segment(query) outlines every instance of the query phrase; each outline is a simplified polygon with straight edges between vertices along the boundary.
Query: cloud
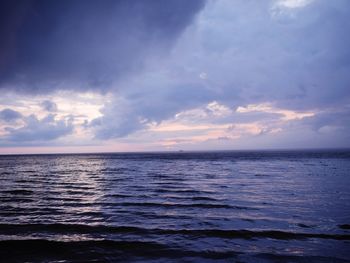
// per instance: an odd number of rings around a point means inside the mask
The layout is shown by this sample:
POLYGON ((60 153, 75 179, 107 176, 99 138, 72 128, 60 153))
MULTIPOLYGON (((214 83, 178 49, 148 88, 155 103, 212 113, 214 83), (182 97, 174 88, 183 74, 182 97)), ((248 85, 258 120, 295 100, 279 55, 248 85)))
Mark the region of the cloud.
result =
POLYGON ((0 113, 0 121, 2 121, 10 123, 15 121, 21 118, 22 117, 21 113, 18 112, 14 110, 10 109, 6 108, 8 109, 1 110, 0 113))
POLYGON ((280 0, 276 2, 275 6, 279 7, 290 8, 299 8, 304 7, 312 2, 314 0, 280 0))
POLYGON ((57 110, 57 105, 56 103, 49 100, 45 100, 41 102, 41 106, 45 111, 52 112, 56 112, 57 110))
POLYGON ((350 131, 350 111, 349 107, 340 110, 338 109, 329 109, 326 111, 321 112, 313 116, 308 117, 303 119, 300 124, 311 127, 315 131, 320 132, 333 129, 338 131, 343 132, 349 137, 350 131))
POLYGON ((2 1, 0 8, 1 25, 0 32, 1 43, 0 48, 1 73, 0 82, 0 88, 20 90, 29 93, 42 93, 62 89, 107 91, 115 81, 143 68, 146 58, 152 55, 157 56, 166 52, 180 34, 192 20, 194 16, 205 3, 201 0, 174 0, 165 2, 160 0, 148 1, 108 0, 96 1, 90 0, 58 1, 50 2, 35 0, 31 1, 2 1))
POLYGON ((346 18, 350 12, 350 4, 346 1, 332 2, 319 0, 293 11, 293 16, 284 21, 275 18, 270 12, 271 4, 267 1, 259 1, 247 3, 246 1, 220 1, 209 6, 201 13, 198 26, 185 40, 193 44, 184 43, 176 55, 175 63, 182 54, 182 63, 193 70, 202 70, 203 66, 208 74, 208 84, 215 86, 216 92, 214 99, 227 103, 254 104, 266 101, 274 102, 284 108, 299 109, 308 109, 348 103, 350 95, 348 87, 350 82, 349 71, 350 52, 345 46, 350 45, 350 39, 346 33, 350 28, 350 24, 346 18))
POLYGON ((195 21, 178 40, 169 57, 157 61, 144 69, 142 73, 120 84, 117 98, 107 105, 102 118, 107 125, 101 125, 97 133, 106 138, 120 137, 146 127, 140 122, 160 122, 172 117, 180 112, 216 101, 234 108, 241 105, 258 104, 269 102, 275 107, 287 110, 307 112, 332 107, 343 107, 350 102, 349 84, 350 56, 348 46, 350 42, 347 32, 350 28, 350 24, 347 18, 350 13, 350 4, 346 1, 332 2, 326 1, 300 2, 297 8, 292 8, 293 16, 279 14, 288 20, 275 17, 271 11, 275 2, 261 1, 224 1, 210 1, 195 21), (117 120, 111 127, 116 112, 126 118, 119 126, 117 120), (119 103, 120 98, 127 102, 127 108, 119 103))
MULTIPOLYGON (((347 108, 350 103, 350 50, 349 23, 350 5, 347 0, 330 1, 293 0, 259 1, 229 0, 207 1, 158 1, 62 1, 50 3, 35 1, 25 4, 15 4, 15 8, 1 9, 12 15, 4 15, 0 36, 6 36, 0 45, 1 66, 0 88, 4 91, 28 92, 24 96, 51 94, 46 100, 59 104, 56 120, 80 107, 72 97, 65 103, 54 95, 63 90, 69 90, 78 94, 88 91, 101 97, 91 109, 90 118, 80 117, 79 124, 75 123, 75 132, 78 126, 95 139, 142 143, 142 140, 156 144, 157 140, 169 145, 180 143, 207 143, 208 148, 216 146, 218 137, 225 147, 283 145, 313 145, 322 144, 323 135, 328 146, 335 141, 339 146, 341 140, 347 143, 345 133, 348 129, 347 108), (171 123, 173 129, 185 127, 183 131, 169 131, 171 123), (175 137, 175 132, 181 132, 180 138, 175 137), (162 128, 164 132, 156 131, 155 127, 162 128), (304 137, 296 143, 296 137, 304 137), (338 136, 336 141, 331 135, 338 136)), ((42 105, 47 112, 50 106, 42 105)), ((46 113, 40 112, 38 120, 46 113)), ((81 108, 79 115, 85 115, 81 108)), ((91 102, 96 95, 91 95, 91 102)))
POLYGON ((72 133, 73 129, 72 118, 63 118, 56 121, 55 116, 56 115, 50 114, 43 118, 39 119, 33 114, 23 119, 25 123, 23 126, 17 128, 11 127, 5 127, 6 134, 1 137, 0 143, 4 145, 9 144, 17 144, 21 145, 25 143, 31 142, 35 142, 35 143, 48 141, 53 140, 72 133))

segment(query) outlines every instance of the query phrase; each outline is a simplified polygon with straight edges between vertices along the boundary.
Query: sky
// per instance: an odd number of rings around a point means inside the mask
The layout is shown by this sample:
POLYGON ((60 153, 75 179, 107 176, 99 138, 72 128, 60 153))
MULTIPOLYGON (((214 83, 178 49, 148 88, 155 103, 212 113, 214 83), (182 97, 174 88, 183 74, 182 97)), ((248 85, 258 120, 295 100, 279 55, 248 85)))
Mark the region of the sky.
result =
POLYGON ((350 148, 350 2, 346 0, 134 0, 65 0, 57 1, 27 0, 0 1, 0 154, 25 153, 50 153, 204 150, 277 149, 322 148, 350 148))

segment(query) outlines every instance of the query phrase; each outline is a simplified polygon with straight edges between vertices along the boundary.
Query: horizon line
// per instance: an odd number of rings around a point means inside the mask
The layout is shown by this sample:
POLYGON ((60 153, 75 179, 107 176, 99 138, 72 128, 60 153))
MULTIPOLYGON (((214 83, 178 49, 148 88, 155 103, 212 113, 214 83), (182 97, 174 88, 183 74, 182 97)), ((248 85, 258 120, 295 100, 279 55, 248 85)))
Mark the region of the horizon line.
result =
POLYGON ((309 147, 311 148, 267 148, 245 149, 228 149, 196 150, 152 150, 146 151, 148 150, 142 151, 106 151, 98 152, 100 151, 92 152, 94 151, 88 152, 57 152, 25 153, 0 153, 0 156, 7 156, 38 155, 78 155, 109 154, 158 154, 193 153, 197 153, 220 152, 263 152, 261 151, 267 152, 291 151, 289 152, 305 151, 350 151, 350 147, 325 147, 315 148, 309 147))

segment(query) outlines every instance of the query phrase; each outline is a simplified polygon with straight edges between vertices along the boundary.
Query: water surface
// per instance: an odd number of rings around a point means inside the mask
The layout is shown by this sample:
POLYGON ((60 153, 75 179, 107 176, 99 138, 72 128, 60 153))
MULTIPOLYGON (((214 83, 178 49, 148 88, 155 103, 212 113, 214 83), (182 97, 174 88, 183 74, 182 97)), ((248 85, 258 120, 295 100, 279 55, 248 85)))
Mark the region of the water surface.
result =
POLYGON ((128 154, 34 155, 12 156, 0 156, 0 261, 13 262, 113 262, 117 261, 146 262, 324 262, 350 262, 350 151, 257 151, 250 152, 164 153, 128 154))

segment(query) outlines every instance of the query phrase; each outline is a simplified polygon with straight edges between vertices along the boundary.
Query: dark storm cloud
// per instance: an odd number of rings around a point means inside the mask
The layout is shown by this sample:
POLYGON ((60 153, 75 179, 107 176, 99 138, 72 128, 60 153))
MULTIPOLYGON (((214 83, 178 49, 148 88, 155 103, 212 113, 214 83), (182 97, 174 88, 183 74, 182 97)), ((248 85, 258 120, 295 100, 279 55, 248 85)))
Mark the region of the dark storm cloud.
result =
POLYGON ((105 90, 117 79, 142 68, 144 62, 149 53, 162 53, 173 43, 176 38, 190 22, 203 5, 203 0, 173 0, 169 1, 155 0, 146 1, 136 0, 132 1, 126 0, 78 0, 42 1, 38 0, 26 1, 14 1, 0 1, 0 88, 13 89, 31 92, 47 92, 58 89, 105 90))

